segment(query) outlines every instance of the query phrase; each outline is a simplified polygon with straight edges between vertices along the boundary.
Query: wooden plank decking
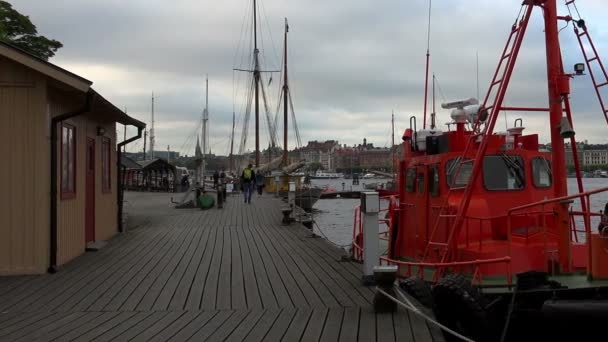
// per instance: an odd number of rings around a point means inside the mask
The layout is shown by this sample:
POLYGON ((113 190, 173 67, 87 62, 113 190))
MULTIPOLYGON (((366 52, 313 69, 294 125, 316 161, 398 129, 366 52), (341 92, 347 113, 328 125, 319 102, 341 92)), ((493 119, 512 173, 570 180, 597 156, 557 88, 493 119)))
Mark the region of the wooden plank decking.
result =
POLYGON ((251 204, 244 204, 238 196, 232 197, 223 210, 172 209, 167 194, 130 193, 126 205, 130 224, 138 226, 116 237, 102 250, 85 254, 67 265, 54 275, 11 277, 0 277, 0 341, 110 341, 186 341, 356 341, 437 341, 443 338, 421 320, 405 312, 390 314, 374 314, 372 307, 373 290, 360 285, 360 265, 342 260, 344 252, 321 239, 312 237, 308 230, 299 225, 281 226, 280 202, 270 195, 254 198, 251 204))

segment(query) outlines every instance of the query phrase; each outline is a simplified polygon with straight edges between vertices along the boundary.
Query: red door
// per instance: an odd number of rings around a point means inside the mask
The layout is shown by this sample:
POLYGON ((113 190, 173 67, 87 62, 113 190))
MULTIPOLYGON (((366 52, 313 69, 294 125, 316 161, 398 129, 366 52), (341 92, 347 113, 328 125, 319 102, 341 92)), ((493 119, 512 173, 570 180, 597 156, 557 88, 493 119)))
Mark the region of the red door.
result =
POLYGON ((85 199, 85 244, 95 240, 95 140, 87 137, 86 164, 86 176, 85 199))

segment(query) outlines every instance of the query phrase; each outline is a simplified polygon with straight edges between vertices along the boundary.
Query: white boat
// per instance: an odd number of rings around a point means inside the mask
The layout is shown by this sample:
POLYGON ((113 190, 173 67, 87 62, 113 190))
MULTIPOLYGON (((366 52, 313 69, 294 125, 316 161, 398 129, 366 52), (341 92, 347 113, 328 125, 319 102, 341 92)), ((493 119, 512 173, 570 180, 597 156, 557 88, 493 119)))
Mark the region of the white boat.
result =
POLYGON ((314 175, 310 176, 311 179, 332 179, 343 178, 343 174, 341 173, 336 173, 326 172, 319 170, 317 170, 314 175))

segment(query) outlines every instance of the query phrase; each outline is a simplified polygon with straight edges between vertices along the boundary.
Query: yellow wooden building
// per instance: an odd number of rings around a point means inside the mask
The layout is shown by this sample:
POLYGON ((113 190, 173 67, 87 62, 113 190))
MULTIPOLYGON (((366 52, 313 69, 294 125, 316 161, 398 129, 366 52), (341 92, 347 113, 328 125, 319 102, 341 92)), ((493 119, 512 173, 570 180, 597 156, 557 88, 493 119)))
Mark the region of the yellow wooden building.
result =
POLYGON ((3 164, 0 168, 0 275, 54 272, 62 265, 85 252, 86 245, 108 239, 121 230, 120 222, 118 162, 120 146, 139 138, 145 124, 128 116, 92 89, 90 81, 0 41, 0 154, 3 164), (138 127, 138 134, 117 145, 116 123, 138 127))

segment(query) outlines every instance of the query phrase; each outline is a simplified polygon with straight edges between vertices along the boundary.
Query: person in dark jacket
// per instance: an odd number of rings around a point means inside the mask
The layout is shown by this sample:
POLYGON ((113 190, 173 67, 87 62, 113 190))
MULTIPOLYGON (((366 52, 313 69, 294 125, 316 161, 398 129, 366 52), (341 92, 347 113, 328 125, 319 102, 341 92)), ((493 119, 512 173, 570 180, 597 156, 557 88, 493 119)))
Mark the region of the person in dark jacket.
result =
POLYGON ((245 203, 251 203, 251 198, 253 190, 255 183, 255 173, 252 167, 252 164, 249 164, 243 171, 241 175, 241 181, 243 190, 244 198, 245 203))
POLYGON ((216 169, 213 175, 214 190, 215 189, 217 189, 219 178, 219 174, 217 170, 216 169))

